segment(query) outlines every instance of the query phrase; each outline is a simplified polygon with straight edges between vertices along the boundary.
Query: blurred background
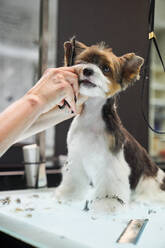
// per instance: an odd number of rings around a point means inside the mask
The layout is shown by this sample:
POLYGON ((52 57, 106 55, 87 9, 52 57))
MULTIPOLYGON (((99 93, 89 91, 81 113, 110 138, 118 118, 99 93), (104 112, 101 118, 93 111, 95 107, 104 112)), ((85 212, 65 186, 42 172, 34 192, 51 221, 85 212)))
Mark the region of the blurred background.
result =
MULTIPOLYGON (((163 70, 161 62, 154 46, 152 45, 151 55, 150 68, 150 74, 149 97, 149 120, 152 126, 158 131, 165 131, 165 74, 163 70)), ((160 51, 163 59, 165 60, 165 20, 164 15, 165 1, 161 0, 157 0, 155 6, 155 32, 159 46, 160 51)), ((160 135, 153 133, 151 130, 149 133, 149 144, 148 148, 150 153, 153 158, 160 166, 164 167, 165 159, 165 135, 160 135)))
MULTIPOLYGON (((65 0, 0 0, 0 73, 1 77, 0 86, 0 111, 4 110, 7 106, 27 92, 38 80, 40 35, 40 8, 41 2, 47 2, 48 6, 48 30, 46 31, 48 54, 47 67, 55 67, 63 65, 63 43, 74 35, 77 39, 89 45, 94 44, 100 41, 104 41, 112 48, 114 53, 119 56, 129 52, 133 52, 145 58, 148 45, 148 24, 149 0, 124 0, 126 1, 116 0, 89 1, 65 0)), ((150 154, 160 167, 164 167, 165 163, 165 136, 152 133, 148 128, 142 117, 140 106, 142 100, 140 95, 141 91, 142 82, 138 81, 135 85, 120 95, 118 107, 120 117, 124 125, 135 138, 148 150, 150 154)), ((158 57, 154 47, 152 47, 150 62, 150 78, 145 82, 144 103, 144 111, 152 126, 158 130, 165 130, 165 76, 158 57)), ((45 147, 48 169, 55 168, 58 166, 59 156, 67 154, 66 141, 67 132, 71 121, 66 121, 46 131, 45 136, 45 147)), ((0 171, 19 171, 23 170, 22 159, 22 144, 35 142, 36 136, 31 138, 13 146, 9 150, 0 160, 0 171)), ((165 57, 165 20, 164 18, 165 0, 157 0, 155 8, 155 30, 158 42, 163 58, 165 57)))

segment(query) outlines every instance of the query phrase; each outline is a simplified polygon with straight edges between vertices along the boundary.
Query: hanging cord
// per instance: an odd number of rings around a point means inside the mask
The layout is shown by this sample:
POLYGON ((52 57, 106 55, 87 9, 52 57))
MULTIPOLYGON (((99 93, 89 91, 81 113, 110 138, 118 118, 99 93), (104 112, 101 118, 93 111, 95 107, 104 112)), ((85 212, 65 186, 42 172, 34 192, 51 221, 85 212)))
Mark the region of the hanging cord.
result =
POLYGON ((143 118, 149 128, 154 132, 158 134, 165 134, 165 132, 158 131, 152 127, 149 123, 144 111, 143 105, 144 93, 145 89, 145 85, 146 79, 147 81, 149 77, 149 73, 150 55, 152 40, 154 44, 160 60, 164 71, 165 71, 165 67, 160 51, 157 43, 156 36, 154 32, 154 22, 155 4, 155 0, 151 0, 150 3, 149 15, 148 19, 149 27, 149 40, 147 52, 146 58, 144 66, 144 72, 142 80, 141 97, 141 110, 143 118))

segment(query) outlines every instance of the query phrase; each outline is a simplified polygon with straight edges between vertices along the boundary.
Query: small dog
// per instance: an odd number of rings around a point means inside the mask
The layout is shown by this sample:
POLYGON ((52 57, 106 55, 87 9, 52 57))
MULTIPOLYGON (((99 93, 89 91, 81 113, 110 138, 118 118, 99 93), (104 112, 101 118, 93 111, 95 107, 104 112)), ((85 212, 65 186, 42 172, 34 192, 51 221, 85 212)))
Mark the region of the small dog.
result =
MULTIPOLYGON (((139 73, 144 61, 141 57, 137 56, 133 53, 129 53, 119 57, 114 54, 110 48, 106 47, 103 43, 89 47, 82 43, 77 41, 75 45, 75 64, 79 71, 80 94, 88 96, 88 100, 85 102, 83 111, 80 115, 75 117, 70 127, 67 138, 68 154, 68 161, 63 170, 63 179, 61 185, 57 188, 56 193, 57 197, 62 201, 86 199, 88 202, 88 208, 100 211, 112 212, 117 211, 128 205, 132 199, 138 199, 165 202, 165 175, 163 171, 156 166, 149 156, 146 151, 131 135, 123 126, 116 110, 116 95, 124 90, 140 78, 139 73)), ((67 49, 70 47, 70 42, 64 43, 65 53, 65 64, 69 58, 67 49)))

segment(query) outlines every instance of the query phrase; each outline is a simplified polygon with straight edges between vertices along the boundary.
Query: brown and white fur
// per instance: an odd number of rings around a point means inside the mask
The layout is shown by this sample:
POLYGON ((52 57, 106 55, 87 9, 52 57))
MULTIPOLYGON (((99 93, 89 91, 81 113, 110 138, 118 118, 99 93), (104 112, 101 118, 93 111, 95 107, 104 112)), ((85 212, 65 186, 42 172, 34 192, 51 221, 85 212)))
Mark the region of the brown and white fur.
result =
MULTIPOLYGON (((101 211, 112 212, 120 209, 124 206, 128 206, 129 202, 134 199, 165 202, 165 175, 163 171, 159 169, 149 156, 146 151, 131 135, 123 126, 116 110, 116 96, 139 78, 140 69, 143 64, 143 59, 133 53, 125 54, 124 56, 118 57, 113 53, 111 49, 107 48, 102 44, 88 47, 82 43, 76 41, 76 50, 75 65, 81 65, 79 71, 80 93, 89 97, 80 116, 75 117, 70 127, 67 140, 68 150, 68 161, 63 170, 63 179, 61 185, 57 188, 56 193, 58 199, 65 201, 82 199, 90 201, 89 208, 101 211)), ((64 46, 65 48, 65 60, 67 63, 67 50, 70 46, 70 42, 66 42, 64 46)))

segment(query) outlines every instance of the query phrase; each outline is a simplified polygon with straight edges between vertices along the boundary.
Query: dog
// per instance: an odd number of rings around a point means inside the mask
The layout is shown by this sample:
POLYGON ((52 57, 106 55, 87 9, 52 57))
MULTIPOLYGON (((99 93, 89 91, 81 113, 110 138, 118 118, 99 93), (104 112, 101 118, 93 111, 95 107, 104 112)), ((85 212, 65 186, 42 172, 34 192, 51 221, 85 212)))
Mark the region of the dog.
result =
MULTIPOLYGON (((80 42, 76 41, 75 46, 75 58, 74 63, 78 70, 80 89, 80 94, 88 96, 88 100, 84 103, 84 107, 82 113, 74 118, 69 130, 67 138, 68 158, 66 165, 63 167, 62 172, 63 177, 61 185, 56 190, 56 196, 61 201, 66 201, 85 200, 88 204, 87 208, 97 211, 110 212, 115 212, 127 207, 132 200, 153 201, 165 202, 165 173, 152 161, 147 152, 123 126, 117 113, 116 100, 116 96, 140 79, 140 71, 144 61, 143 59, 133 53, 129 53, 119 57, 114 54, 111 48, 109 48, 102 43, 96 45, 88 46, 80 42)), ((65 58, 65 63, 67 63, 69 54, 68 50, 72 41, 64 42, 65 58)))

